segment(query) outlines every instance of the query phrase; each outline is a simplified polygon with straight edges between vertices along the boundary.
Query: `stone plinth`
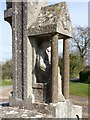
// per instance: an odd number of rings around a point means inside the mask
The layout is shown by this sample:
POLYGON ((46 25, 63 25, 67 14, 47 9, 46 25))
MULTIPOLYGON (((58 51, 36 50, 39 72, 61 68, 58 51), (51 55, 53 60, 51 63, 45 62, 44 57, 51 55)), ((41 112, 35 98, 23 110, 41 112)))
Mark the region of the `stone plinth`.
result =
POLYGON ((32 88, 33 88, 33 92, 35 96, 35 102, 39 102, 43 103, 45 100, 44 95, 45 97, 46 89, 46 88, 43 83, 37 83, 35 84, 34 84, 32 88))
MULTIPOLYGON (((37 113, 41 113, 43 116, 46 115, 45 119, 46 118, 55 118, 53 119, 58 118, 68 118, 72 119, 70 118, 75 118, 79 119, 82 118, 82 107, 77 105, 73 105, 70 101, 61 102, 55 103, 48 104, 50 105, 43 103, 35 103, 31 104, 30 101, 30 99, 26 100, 25 102, 19 101, 18 102, 18 107, 20 102, 22 105, 20 108, 25 108, 29 110, 37 111, 37 113)), ((10 105, 17 105, 17 103, 16 103, 12 101, 12 104, 10 105)), ((17 102, 17 100, 15 101, 17 102)))
POLYGON ((82 107, 80 106, 75 106, 69 101, 65 101, 67 102, 60 102, 56 104, 52 104, 51 106, 53 107, 53 117, 58 118, 75 118, 79 119, 77 118, 82 118, 82 107))

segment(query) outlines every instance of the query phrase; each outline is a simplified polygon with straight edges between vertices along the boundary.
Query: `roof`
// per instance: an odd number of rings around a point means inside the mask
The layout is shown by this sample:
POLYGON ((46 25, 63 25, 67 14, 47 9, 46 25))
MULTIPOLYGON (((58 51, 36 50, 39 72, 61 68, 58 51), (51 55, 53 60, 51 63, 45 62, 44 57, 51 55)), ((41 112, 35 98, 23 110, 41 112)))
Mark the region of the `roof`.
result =
POLYGON ((72 27, 70 17, 68 12, 67 5, 65 2, 61 2, 53 5, 46 6, 41 8, 40 14, 38 16, 37 20, 29 27, 28 32, 28 36, 37 36, 50 34, 50 35, 52 34, 59 33, 60 36, 63 36, 72 37, 72 27))

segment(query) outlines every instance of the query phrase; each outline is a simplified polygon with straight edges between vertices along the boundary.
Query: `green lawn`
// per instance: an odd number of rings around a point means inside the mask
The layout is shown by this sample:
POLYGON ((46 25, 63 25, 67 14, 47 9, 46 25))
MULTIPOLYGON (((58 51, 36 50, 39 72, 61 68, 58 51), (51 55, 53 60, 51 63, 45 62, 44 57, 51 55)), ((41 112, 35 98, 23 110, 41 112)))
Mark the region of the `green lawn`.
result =
MULTIPOLYGON (((77 82, 70 82, 70 93, 71 95, 75 95, 79 96, 88 97, 89 96, 90 98, 90 94, 89 87, 90 89, 90 84, 83 83, 77 82)), ((11 85, 12 85, 12 80, 0 80, 0 86, 11 85)))
POLYGON ((12 85, 12 80, 8 79, 4 79, 6 80, 0 80, 0 86, 3 86, 12 85))
POLYGON ((90 98, 90 94, 89 87, 90 89, 90 84, 83 83, 77 82, 70 82, 70 93, 71 95, 75 95, 79 96, 88 97, 89 96, 90 98))

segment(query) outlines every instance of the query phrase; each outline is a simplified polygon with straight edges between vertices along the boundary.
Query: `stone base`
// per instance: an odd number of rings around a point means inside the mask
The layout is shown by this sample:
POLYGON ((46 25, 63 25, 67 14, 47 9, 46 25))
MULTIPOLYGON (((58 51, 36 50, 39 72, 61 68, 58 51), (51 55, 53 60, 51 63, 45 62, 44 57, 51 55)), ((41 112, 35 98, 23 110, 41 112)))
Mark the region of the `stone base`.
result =
POLYGON ((18 106, 20 108, 24 108, 30 110, 37 111, 35 112, 40 113, 47 116, 46 118, 78 118, 76 119, 82 118, 82 108, 81 106, 73 105, 70 101, 60 102, 55 104, 55 103, 48 104, 42 103, 30 103, 30 99, 24 100, 26 101, 12 99, 10 101, 10 105, 13 106, 18 106))
POLYGON ((69 101, 64 101, 66 102, 61 102, 54 104, 53 103, 51 104, 53 112, 52 116, 53 114, 53 117, 58 118, 82 118, 82 107, 80 106, 74 105, 69 101))

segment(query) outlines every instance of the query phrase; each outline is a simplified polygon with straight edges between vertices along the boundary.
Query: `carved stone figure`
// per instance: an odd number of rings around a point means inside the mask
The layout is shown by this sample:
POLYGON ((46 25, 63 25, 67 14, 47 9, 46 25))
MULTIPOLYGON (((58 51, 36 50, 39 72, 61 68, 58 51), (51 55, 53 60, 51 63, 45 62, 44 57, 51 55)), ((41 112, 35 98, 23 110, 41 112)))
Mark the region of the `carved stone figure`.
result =
MULTIPOLYGON (((37 53, 37 58, 36 62, 37 70, 37 76, 38 82, 43 83, 47 84, 46 85, 50 83, 51 84, 50 80, 51 82, 51 46, 50 41, 45 41, 44 43, 43 41, 37 53)), ((60 72, 60 68, 58 66, 58 97, 59 101, 65 101, 64 96, 62 94, 62 84, 60 72)))
POLYGON ((37 58, 36 62, 37 70, 37 76, 38 82, 43 83, 47 83, 50 79, 51 65, 51 51, 50 42, 43 42, 40 47, 37 53, 37 58))

